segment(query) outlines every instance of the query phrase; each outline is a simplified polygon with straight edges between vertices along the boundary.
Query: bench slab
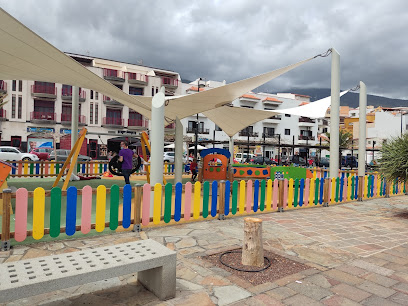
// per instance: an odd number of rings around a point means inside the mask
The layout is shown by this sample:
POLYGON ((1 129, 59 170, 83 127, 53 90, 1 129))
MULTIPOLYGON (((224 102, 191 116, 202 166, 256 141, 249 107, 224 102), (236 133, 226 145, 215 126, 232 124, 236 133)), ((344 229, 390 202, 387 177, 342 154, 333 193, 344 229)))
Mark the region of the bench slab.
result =
POLYGON ((138 281, 162 300, 174 298, 176 289, 176 253, 154 240, 149 239, 132 242, 57 255, 36 258, 14 262, 0 264, 0 302, 5 302, 66 288, 138 272, 138 281))

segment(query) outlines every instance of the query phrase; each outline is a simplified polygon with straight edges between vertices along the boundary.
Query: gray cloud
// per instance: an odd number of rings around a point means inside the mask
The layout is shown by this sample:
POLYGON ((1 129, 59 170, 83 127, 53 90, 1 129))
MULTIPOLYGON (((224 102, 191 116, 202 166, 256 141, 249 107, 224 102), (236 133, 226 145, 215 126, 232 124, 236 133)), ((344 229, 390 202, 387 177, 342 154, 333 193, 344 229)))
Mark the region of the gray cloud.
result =
MULTIPOLYGON (((107 0, 50 0, 32 1, 26 0, 12 1, 0 0, 0 6, 27 26, 61 50, 83 54, 89 52, 91 55, 135 63, 140 60, 147 65, 178 71, 184 79, 202 78, 232 82, 290 64, 325 51, 333 45, 341 55, 341 88, 352 88, 362 79, 367 85, 370 93, 399 98, 408 98, 405 80, 408 63, 408 43, 404 36, 408 26, 408 2, 403 0, 375 1, 338 1, 334 3, 323 0, 308 1, 284 0, 266 1, 230 0, 194 1, 188 0, 147 1, 123 0, 119 1, 107 0)), ((277 91, 294 87, 330 87, 330 58, 318 58, 272 81, 261 88, 277 91)))

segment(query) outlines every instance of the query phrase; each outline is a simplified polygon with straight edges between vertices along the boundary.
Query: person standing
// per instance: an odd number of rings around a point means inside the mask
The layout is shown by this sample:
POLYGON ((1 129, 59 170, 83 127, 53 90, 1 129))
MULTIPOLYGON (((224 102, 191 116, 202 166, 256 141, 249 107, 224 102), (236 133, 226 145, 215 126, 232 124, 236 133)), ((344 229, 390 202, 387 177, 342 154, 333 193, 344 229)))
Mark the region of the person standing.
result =
POLYGON ((192 174, 191 181, 194 182, 197 176, 197 167, 198 167, 196 158, 194 158, 192 162, 190 164, 190 170, 192 174))
POLYGON ((122 172, 125 179, 125 184, 130 184, 130 180, 129 180, 133 166, 133 160, 134 152, 130 149, 128 147, 128 142, 124 141, 122 141, 120 145, 121 145, 121 149, 119 153, 119 160, 122 164, 122 172))

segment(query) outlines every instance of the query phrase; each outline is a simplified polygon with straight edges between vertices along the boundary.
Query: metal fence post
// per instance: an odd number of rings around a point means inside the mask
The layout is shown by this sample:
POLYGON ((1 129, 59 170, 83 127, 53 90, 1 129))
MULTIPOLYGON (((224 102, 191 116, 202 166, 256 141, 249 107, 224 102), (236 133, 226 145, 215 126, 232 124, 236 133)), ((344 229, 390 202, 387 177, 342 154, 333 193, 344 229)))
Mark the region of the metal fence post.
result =
POLYGON ((364 176, 359 176, 358 179, 359 180, 358 185, 358 201, 363 201, 363 191, 365 186, 364 185, 364 176))
POLYGON ((325 178, 324 181, 323 194, 323 198, 324 204, 323 202, 323 207, 329 207, 329 196, 330 198, 329 192, 329 188, 330 180, 329 178, 325 178))
POLYGON ((225 220, 225 182, 223 179, 221 182, 220 180, 219 197, 219 210, 218 219, 221 220, 225 220))
POLYGON ((135 195, 134 198, 134 224, 133 231, 136 232, 140 232, 141 230, 141 216, 142 196, 142 190, 143 186, 140 184, 136 184, 134 188, 135 195))
POLYGON ((11 189, 4 189, 2 195, 3 205, 2 210, 3 208, 2 214, 3 212, 2 219, 2 227, 1 246, 1 251, 6 251, 10 250, 10 222, 11 200, 11 189))

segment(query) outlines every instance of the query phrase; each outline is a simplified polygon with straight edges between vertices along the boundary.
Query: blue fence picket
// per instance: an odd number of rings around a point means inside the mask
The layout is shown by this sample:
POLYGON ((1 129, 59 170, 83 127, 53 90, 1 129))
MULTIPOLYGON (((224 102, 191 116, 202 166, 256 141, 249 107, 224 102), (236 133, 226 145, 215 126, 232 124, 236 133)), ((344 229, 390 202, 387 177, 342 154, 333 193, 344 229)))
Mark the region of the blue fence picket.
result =
POLYGON ((69 237, 70 236, 74 235, 76 230, 76 223, 77 201, 77 188, 73 186, 70 186, 67 190, 67 198, 66 219, 66 233, 69 237))
POLYGON ((256 212, 258 211, 259 201, 259 180, 255 180, 254 185, 254 200, 253 211, 256 212))
POLYGON ((181 212, 182 194, 182 183, 178 182, 175 186, 175 206, 174 219, 176 222, 180 221, 181 217, 181 212))
POLYGON ((125 228, 129 228, 131 223, 131 203, 132 193, 132 189, 131 185, 125 185, 123 191, 123 221, 122 226, 125 228))
POLYGON ((303 205, 304 190, 305 180, 303 178, 300 180, 299 195, 299 206, 302 207, 303 205))
POLYGON ((217 205, 218 193, 217 195, 218 189, 218 185, 217 181, 213 181, 212 183, 212 187, 211 204, 211 216, 214 217, 217 215, 217 205))
POLYGON ((229 180, 228 179, 225 183, 225 215, 227 216, 229 214, 230 210, 230 198, 231 188, 231 184, 229 180))

